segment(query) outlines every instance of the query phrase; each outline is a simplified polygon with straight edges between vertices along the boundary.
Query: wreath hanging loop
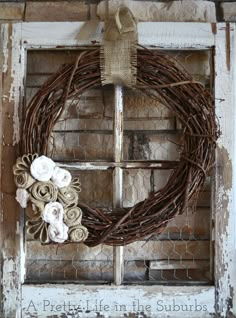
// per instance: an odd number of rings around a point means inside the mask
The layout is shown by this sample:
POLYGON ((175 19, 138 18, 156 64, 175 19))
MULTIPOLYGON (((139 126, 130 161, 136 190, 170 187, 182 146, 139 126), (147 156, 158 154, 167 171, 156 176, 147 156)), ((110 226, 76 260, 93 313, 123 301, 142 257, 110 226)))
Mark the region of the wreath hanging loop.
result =
MULTIPOLYGON (((148 198, 128 209, 115 209, 110 213, 88 205, 78 200, 76 205, 83 213, 81 222, 88 232, 85 244, 93 246, 103 243, 111 245, 123 245, 161 233, 169 221, 184 210, 191 199, 197 197, 206 177, 214 162, 214 153, 219 133, 215 118, 212 97, 202 84, 194 81, 190 74, 172 57, 162 51, 151 51, 140 46, 137 51, 137 64, 136 68, 137 74, 135 89, 140 90, 150 97, 160 102, 173 112, 182 125, 183 129, 183 143, 179 161, 176 167, 172 172, 166 184, 163 188, 152 194, 148 198)), ((76 62, 64 65, 54 74, 47 81, 35 95, 26 109, 23 119, 21 142, 21 154, 33 154, 46 155, 52 130, 65 108, 66 100, 73 98, 78 99, 86 90, 101 86, 100 53, 98 49, 84 51, 78 55, 76 62)), ((42 226, 39 221, 30 224, 31 228, 36 223, 38 227, 42 226)), ((38 213, 35 218, 31 215, 31 221, 38 218, 38 213)), ((48 239, 45 232, 44 237, 48 239)))

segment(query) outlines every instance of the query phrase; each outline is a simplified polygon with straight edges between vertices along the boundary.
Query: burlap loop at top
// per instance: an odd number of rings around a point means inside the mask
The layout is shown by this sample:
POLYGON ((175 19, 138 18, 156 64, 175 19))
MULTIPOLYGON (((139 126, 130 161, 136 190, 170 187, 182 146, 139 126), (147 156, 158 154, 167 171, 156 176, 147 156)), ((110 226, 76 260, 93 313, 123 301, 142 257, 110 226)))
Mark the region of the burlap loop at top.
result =
POLYGON ((101 49, 101 60, 100 62, 102 83, 103 85, 110 84, 117 84, 131 87, 136 84, 137 67, 136 69, 137 61, 137 30, 135 18, 133 16, 131 11, 126 7, 120 7, 117 11, 114 18, 109 20, 105 24, 104 43, 101 49))

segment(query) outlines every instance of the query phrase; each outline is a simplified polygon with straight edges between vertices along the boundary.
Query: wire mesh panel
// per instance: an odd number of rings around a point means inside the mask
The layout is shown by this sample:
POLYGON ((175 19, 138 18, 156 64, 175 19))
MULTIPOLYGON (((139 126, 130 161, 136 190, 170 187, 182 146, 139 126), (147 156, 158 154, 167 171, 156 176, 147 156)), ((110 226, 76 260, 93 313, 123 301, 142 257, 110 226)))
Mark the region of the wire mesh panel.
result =
MULTIPOLYGON (((55 126, 53 132, 49 145, 49 154, 54 160, 63 162, 84 161, 90 160, 95 161, 103 160, 108 161, 113 161, 113 123, 112 102, 111 87, 107 87, 105 92, 101 89, 95 89, 88 91, 76 100, 68 100, 65 110, 60 119, 55 126), (104 95, 111 96, 107 104, 104 103, 104 95)), ((92 248, 90 248, 83 244, 49 245, 41 245, 39 241, 32 240, 32 238, 26 234, 26 282, 56 282, 60 281, 81 282, 113 282, 113 247, 102 245, 92 248)), ((26 107, 31 98, 41 86, 44 80, 54 72, 61 64, 74 61, 78 53, 77 51, 29 51, 28 56, 26 94, 26 107)), ((111 210, 113 197, 113 170, 107 170, 103 171, 95 170, 84 170, 80 171, 74 169, 70 171, 73 177, 79 177, 81 185, 80 200, 95 207, 111 210)))
MULTIPOLYGON (((189 282, 204 282, 208 283, 212 280, 210 252, 211 247, 210 236, 210 228, 211 212, 209 204, 210 192, 207 184, 202 192, 198 201, 198 205, 196 209, 190 205, 181 215, 177 216, 169 222, 166 228, 160 235, 151 237, 146 240, 133 243, 124 247, 124 252, 125 272, 124 281, 133 282, 147 281, 163 283, 180 282, 184 283, 189 282)), ((161 182, 166 183, 167 170, 162 172, 162 181, 159 175, 157 179, 155 170, 153 178, 151 170, 132 170, 131 174, 126 172, 124 180, 124 206, 131 206, 144 199, 147 194, 148 188, 143 191, 145 184, 149 178, 149 190, 151 190, 152 179, 154 182, 154 190, 157 187, 155 182, 161 182), (127 187, 127 180, 132 179, 131 184, 136 180, 136 186, 127 187)))
MULTIPOLYGON (((116 125, 114 117, 114 94, 112 85, 102 89, 98 88, 85 92, 78 100, 68 100, 66 109, 54 128, 49 145, 49 153, 53 159, 62 162, 73 162, 75 167, 71 171, 72 175, 79 177, 81 184, 80 200, 95 207, 103 208, 110 214, 115 202, 120 202, 121 207, 128 208, 145 199, 152 193, 162 188, 167 182, 175 162, 179 160, 179 155, 182 149, 182 133, 181 126, 174 114, 163 105, 146 96, 143 92, 138 90, 124 89, 123 140, 123 162, 129 163, 142 162, 143 169, 133 166, 133 169, 124 168, 119 172, 122 183, 122 193, 119 198, 114 198, 114 193, 118 193, 114 187, 115 166, 114 145, 114 129, 116 125), (148 162, 160 160, 165 162, 165 169, 148 168, 148 162), (103 170, 91 170, 92 163, 103 162, 103 170), (81 166, 84 161, 91 165, 86 168, 81 166)), ((170 221, 164 231, 158 236, 149 237, 145 240, 133 243, 124 247, 124 272, 123 283, 195 283, 208 283, 212 281, 211 212, 210 202, 211 192, 211 180, 209 176, 200 194, 198 202, 193 199, 183 213, 170 221)), ((35 281, 45 281, 54 282, 61 281, 109 283, 114 281, 114 265, 120 264, 115 261, 113 255, 114 250, 112 246, 100 245, 90 248, 83 244, 51 245, 43 246, 26 235, 26 280, 30 282, 35 281)), ((60 64, 75 60, 76 51, 29 51, 28 60, 26 94, 26 104, 47 77, 57 69, 60 64)), ((212 85, 210 68, 211 56, 211 51, 184 51, 180 52, 171 52, 193 75, 195 80, 201 81, 210 89, 212 85)))
POLYGON ((113 150, 114 146, 113 141, 113 122, 112 113, 106 116, 107 106, 105 109, 104 96, 103 98, 104 92, 100 89, 94 89, 88 91, 81 95, 79 99, 70 101, 67 102, 67 106, 63 114, 58 122, 55 126, 51 139, 51 156, 56 160, 76 160, 93 161, 98 160, 113 161, 113 150))
MULTIPOLYGON (((160 235, 150 237, 146 240, 133 243, 124 247, 124 282, 144 282, 169 284, 174 283, 210 283, 213 278, 212 274, 211 245, 211 210, 210 206, 211 194, 211 181, 210 176, 206 181, 198 199, 194 198, 182 213, 169 222, 166 228, 160 235)), ((161 104, 148 98, 143 97, 143 93, 138 91, 134 92, 127 90, 124 100, 125 112, 124 132, 125 136, 124 143, 124 157, 129 160, 161 160, 174 161, 179 160, 179 154, 181 150, 181 139, 182 133, 181 126, 174 114, 161 104)), ((123 198, 123 207, 131 207, 148 197, 150 193, 155 192, 164 187, 168 180, 171 170, 136 169, 124 171, 123 198)), ((196 52, 171 52, 176 58, 190 71, 196 80, 200 80, 210 89, 211 85, 210 66, 210 52, 196 52)))

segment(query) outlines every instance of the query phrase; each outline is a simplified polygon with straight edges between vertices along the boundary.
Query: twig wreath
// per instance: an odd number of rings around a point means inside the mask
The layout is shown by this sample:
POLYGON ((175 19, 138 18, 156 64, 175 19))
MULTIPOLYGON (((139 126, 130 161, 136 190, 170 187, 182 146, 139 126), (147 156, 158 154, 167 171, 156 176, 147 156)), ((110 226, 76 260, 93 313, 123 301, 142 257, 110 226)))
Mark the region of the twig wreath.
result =
POLYGON ((20 191, 27 191, 25 206, 28 198, 31 202, 30 219, 27 224, 29 233, 43 242, 77 242, 82 241, 89 246, 94 246, 102 243, 110 245, 125 245, 161 233, 171 219, 184 211, 191 198, 197 197, 206 177, 214 162, 214 153, 217 138, 219 134, 214 112, 212 97, 202 84, 193 80, 192 76, 172 57, 162 51, 153 51, 140 47, 137 51, 137 80, 134 89, 138 89, 160 102, 173 112, 182 125, 183 129, 183 143, 179 161, 176 167, 172 172, 165 186, 141 202, 128 209, 115 209, 111 212, 106 212, 102 210, 85 204, 78 199, 79 187, 79 180, 72 180, 66 172, 59 169, 51 159, 46 157, 48 145, 52 130, 65 108, 67 99, 79 98, 82 93, 92 88, 101 86, 100 61, 100 49, 86 50, 79 54, 75 63, 63 65, 59 70, 48 79, 32 99, 23 116, 23 123, 21 139, 21 157, 14 168, 15 180, 20 191), (49 165, 53 167, 45 181, 40 181, 34 171, 38 168, 47 173, 48 169, 45 161, 50 160, 49 165), (31 181, 25 186, 22 172, 31 181), (38 166, 36 160, 41 161, 38 166))

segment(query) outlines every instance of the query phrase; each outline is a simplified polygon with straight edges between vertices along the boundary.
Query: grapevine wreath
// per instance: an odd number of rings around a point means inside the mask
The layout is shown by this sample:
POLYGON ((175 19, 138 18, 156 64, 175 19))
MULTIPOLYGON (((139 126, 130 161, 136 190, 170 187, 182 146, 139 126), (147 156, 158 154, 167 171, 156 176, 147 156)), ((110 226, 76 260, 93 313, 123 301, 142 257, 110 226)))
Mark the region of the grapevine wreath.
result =
POLYGON ((46 81, 30 102, 23 115, 23 121, 20 150, 21 155, 13 169, 17 190, 17 199, 23 207, 27 207, 26 211, 29 218, 26 224, 28 233, 32 234, 35 239, 40 239, 42 243, 82 242, 89 246, 94 246, 102 243, 110 245, 124 245, 161 233, 171 219, 184 211, 190 199, 197 197, 206 177, 214 162, 214 152, 218 135, 218 129, 215 119, 212 97, 202 84, 193 80, 190 74, 172 57, 162 51, 152 51, 139 46, 137 53, 137 75, 135 89, 140 90, 152 98, 160 102, 171 110, 182 124, 183 130, 183 142, 179 160, 176 167, 172 172, 165 186, 131 208, 115 209, 109 212, 87 205, 79 200, 80 183, 78 179, 72 179, 69 172, 58 167, 47 155, 47 149, 52 130, 65 108, 67 99, 78 98, 87 90, 102 85, 100 69, 100 49, 85 50, 78 55, 75 63, 65 64, 46 81))

